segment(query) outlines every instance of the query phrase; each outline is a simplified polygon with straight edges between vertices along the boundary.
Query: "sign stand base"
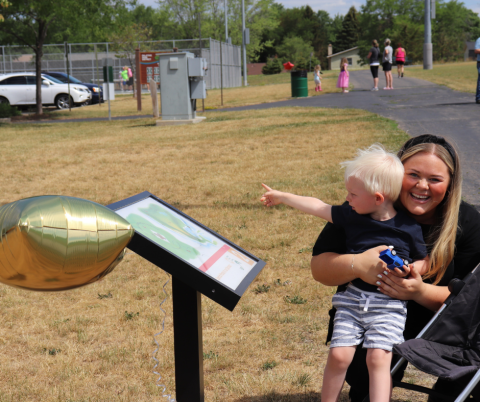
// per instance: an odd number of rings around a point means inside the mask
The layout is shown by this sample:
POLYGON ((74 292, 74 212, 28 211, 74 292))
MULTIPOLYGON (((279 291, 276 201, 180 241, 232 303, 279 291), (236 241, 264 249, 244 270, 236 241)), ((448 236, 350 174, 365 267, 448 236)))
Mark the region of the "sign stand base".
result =
POLYGON ((176 402, 204 402, 203 352, 202 325, 201 296, 199 292, 182 282, 173 276, 172 282, 173 317, 174 335, 175 371, 176 397, 176 402))

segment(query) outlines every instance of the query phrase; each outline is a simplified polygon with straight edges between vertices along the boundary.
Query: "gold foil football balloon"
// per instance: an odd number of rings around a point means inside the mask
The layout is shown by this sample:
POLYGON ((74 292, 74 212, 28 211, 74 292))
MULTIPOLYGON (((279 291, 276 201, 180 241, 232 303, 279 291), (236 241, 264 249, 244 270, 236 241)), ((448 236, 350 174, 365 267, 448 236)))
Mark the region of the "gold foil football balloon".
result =
POLYGON ((99 204, 78 198, 62 196, 41 196, 20 200, 0 207, 0 282, 11 286, 38 291, 56 291, 76 288, 97 281, 110 272, 123 259, 125 248, 134 234, 132 226, 123 218, 109 209, 99 204))

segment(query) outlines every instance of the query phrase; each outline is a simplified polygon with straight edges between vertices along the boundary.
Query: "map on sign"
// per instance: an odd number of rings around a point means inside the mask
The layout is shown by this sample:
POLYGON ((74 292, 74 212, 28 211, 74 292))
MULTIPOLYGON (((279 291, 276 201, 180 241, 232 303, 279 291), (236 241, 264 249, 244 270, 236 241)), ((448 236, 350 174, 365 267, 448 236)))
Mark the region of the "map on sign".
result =
POLYGON ((115 211, 132 225, 135 230, 152 241, 193 266, 234 291, 254 266, 256 262, 243 253, 235 249, 218 237, 204 229, 175 211, 152 198, 148 198, 115 211))

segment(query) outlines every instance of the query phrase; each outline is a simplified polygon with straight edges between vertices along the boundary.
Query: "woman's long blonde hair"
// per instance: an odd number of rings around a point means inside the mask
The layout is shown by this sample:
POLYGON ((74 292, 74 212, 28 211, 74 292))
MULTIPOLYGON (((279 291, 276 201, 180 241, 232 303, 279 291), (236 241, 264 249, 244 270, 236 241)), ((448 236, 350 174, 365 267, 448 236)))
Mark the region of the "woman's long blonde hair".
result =
POLYGON ((455 251, 455 242, 458 226, 458 217, 461 200, 462 180, 458 155, 454 147, 441 137, 433 136, 428 136, 430 140, 432 138, 439 140, 434 142, 430 141, 414 145, 409 148, 407 144, 415 138, 407 142, 403 148, 399 151, 398 155, 402 163, 414 155, 421 152, 435 155, 443 161, 447 167, 450 175, 450 182, 444 198, 441 203, 437 206, 437 221, 425 240, 430 251, 430 268, 426 275, 423 276, 423 279, 434 278, 434 285, 438 284, 442 278, 448 266, 453 259, 455 251))
POLYGON ((343 71, 344 71, 345 67, 344 68, 344 64, 347 64, 348 66, 348 59, 344 57, 344 58, 341 59, 340 64, 340 70, 343 71))

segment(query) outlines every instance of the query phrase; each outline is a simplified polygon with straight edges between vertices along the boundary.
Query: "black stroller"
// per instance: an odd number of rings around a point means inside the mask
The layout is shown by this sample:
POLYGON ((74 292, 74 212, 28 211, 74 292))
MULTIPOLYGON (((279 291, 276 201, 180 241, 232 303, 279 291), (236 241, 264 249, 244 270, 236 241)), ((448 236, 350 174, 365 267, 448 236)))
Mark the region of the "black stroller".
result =
POLYGON ((458 397, 453 398, 421 386, 394 381, 392 385, 432 395, 448 401, 461 402, 470 397, 472 391, 480 380, 480 263, 464 280, 454 279, 449 284, 450 295, 437 313, 416 338, 394 347, 394 352, 402 357, 392 369, 392 376, 407 361, 424 372, 448 381, 464 381, 466 385, 458 397))

